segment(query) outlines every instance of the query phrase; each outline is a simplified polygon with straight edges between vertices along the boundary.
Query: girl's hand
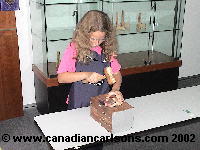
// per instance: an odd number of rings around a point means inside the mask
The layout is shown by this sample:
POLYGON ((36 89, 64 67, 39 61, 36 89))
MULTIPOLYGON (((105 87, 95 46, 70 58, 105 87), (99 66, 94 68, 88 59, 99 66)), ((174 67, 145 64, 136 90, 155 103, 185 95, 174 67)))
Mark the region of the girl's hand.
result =
POLYGON ((117 90, 112 90, 108 93, 108 97, 112 96, 110 95, 115 95, 117 97, 118 101, 123 102, 124 100, 123 96, 121 92, 117 90))
POLYGON ((87 76, 85 80, 81 81, 84 83, 96 83, 106 78, 105 76, 95 72, 87 72, 87 76))

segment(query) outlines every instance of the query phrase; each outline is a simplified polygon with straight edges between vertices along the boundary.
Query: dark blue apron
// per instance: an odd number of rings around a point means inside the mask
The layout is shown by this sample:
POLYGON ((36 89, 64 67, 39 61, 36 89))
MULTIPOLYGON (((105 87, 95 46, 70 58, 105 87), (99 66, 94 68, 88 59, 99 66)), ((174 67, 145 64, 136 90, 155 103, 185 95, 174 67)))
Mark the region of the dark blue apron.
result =
MULTIPOLYGON (((110 90, 110 88, 108 84, 106 79, 104 79, 102 84, 100 85, 84 83, 80 81, 76 82, 73 83, 70 90, 69 95, 69 97, 68 110, 77 108, 86 107, 90 105, 90 98, 98 95, 108 93, 110 90)), ((96 72, 100 74, 104 75, 104 68, 110 65, 110 63, 105 61, 105 57, 103 54, 101 55, 94 51, 92 51, 92 57, 90 58, 91 60, 88 64, 84 64, 80 62, 77 62, 76 65, 76 72, 96 72)))

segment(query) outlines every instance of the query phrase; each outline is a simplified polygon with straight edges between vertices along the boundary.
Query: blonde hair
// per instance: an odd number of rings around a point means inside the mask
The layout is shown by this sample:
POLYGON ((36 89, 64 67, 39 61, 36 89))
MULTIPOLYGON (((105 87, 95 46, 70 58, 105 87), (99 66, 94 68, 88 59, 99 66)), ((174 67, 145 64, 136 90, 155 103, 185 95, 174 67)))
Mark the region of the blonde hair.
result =
POLYGON ((85 63, 86 63, 89 61, 86 56, 90 56, 91 54, 91 50, 90 52, 91 47, 90 40, 90 33, 93 32, 99 31, 101 32, 105 32, 105 41, 100 44, 100 45, 102 49, 102 53, 106 55, 105 56, 106 61, 110 61, 112 55, 116 55, 117 53, 117 46, 116 33, 114 28, 107 14, 101 11, 95 10, 90 10, 92 11, 88 11, 81 19, 77 25, 73 35, 72 42, 74 42, 76 46, 77 51, 77 55, 76 59, 85 63))

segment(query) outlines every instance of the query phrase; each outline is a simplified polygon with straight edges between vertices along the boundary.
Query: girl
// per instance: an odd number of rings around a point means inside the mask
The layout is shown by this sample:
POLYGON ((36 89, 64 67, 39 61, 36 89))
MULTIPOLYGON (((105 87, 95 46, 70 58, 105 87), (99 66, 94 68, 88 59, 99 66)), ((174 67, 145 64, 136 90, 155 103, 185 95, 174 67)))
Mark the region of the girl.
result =
POLYGON ((72 83, 68 99, 68 109, 73 109, 82 107, 86 107, 90 105, 90 97, 96 96, 102 94, 109 93, 109 95, 115 94, 119 99, 123 100, 122 92, 119 92, 122 80, 120 72, 121 67, 116 58, 117 50, 117 43, 115 35, 115 31, 107 14, 101 11, 93 10, 87 12, 81 19, 77 25, 75 31, 73 35, 72 42, 68 46, 64 54, 58 69, 58 83, 72 83), (106 80, 103 71, 106 66, 111 66, 116 82, 111 89, 106 80))

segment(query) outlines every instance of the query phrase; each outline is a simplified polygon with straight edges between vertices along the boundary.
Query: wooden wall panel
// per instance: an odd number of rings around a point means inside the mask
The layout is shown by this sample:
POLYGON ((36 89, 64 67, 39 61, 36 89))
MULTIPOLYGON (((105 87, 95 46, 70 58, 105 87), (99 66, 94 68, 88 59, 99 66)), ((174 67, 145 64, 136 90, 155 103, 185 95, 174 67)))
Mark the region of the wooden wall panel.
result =
POLYGON ((16 31, 17 30, 9 30, 7 31, 0 31, 0 86, 1 90, 0 95, 0 120, 3 120, 23 115, 23 111, 22 92, 21 83, 19 62, 18 41, 16 31))
POLYGON ((15 12, 13 11, 0 11, 0 30, 4 29, 15 28, 16 26, 15 16, 15 12))

